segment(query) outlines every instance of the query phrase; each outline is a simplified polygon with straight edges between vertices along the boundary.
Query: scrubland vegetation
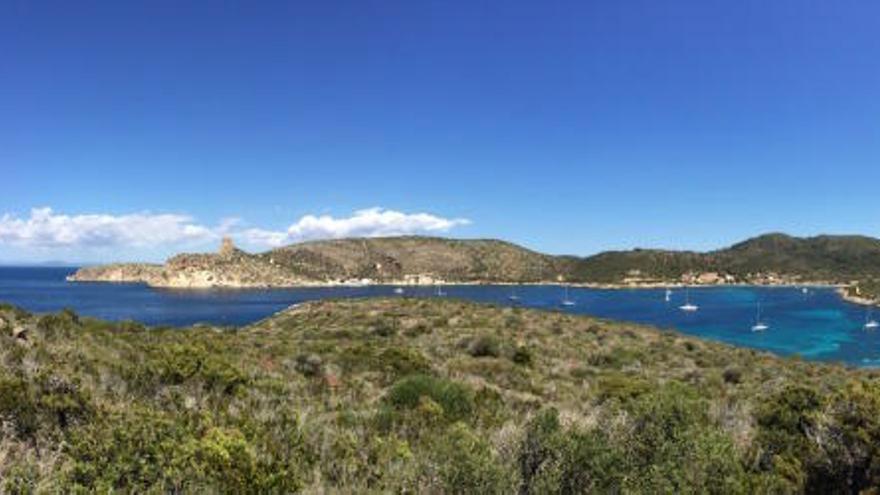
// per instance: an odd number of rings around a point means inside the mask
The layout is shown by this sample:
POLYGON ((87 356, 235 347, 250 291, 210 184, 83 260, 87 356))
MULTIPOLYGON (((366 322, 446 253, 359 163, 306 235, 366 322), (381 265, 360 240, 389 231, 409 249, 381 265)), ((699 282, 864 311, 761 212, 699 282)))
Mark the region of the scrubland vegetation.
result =
POLYGON ((94 321, 69 312, 39 316, 0 306, 0 486, 3 493, 108 492, 341 493, 860 493, 880 484, 880 383, 877 372, 804 362, 681 336, 674 332, 534 310, 505 309, 454 301, 405 299, 311 302, 241 330, 198 326, 184 329, 146 328, 138 324, 94 321))

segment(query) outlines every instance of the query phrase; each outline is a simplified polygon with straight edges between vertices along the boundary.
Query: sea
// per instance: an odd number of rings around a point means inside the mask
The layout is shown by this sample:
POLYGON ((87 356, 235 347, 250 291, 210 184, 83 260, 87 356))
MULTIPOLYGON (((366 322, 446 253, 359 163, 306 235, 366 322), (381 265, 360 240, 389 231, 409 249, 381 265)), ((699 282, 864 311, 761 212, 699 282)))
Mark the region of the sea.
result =
POLYGON ((566 288, 552 285, 509 286, 505 285, 448 285, 443 287, 444 295, 438 296, 435 287, 406 287, 402 295, 396 294, 393 286, 378 286, 321 288, 174 290, 153 288, 140 284, 72 283, 64 279, 77 268, 43 267, 0 267, 0 302, 9 303, 39 314, 69 308, 83 315, 112 320, 135 320, 151 325, 186 326, 201 323, 229 326, 237 326, 256 322, 294 304, 325 299, 377 297, 443 297, 504 306, 516 306, 580 314, 650 325, 703 338, 771 352, 783 356, 797 355, 808 360, 838 362, 857 367, 880 367, 880 331, 865 330, 868 309, 844 300, 831 288, 765 287, 739 286, 674 289, 668 301, 664 289, 617 289, 569 288, 568 297, 575 305, 562 306, 566 288), (679 309, 686 299, 700 308, 697 312, 686 312, 679 309), (770 328, 761 332, 751 330, 757 320, 760 305, 760 320, 770 328))

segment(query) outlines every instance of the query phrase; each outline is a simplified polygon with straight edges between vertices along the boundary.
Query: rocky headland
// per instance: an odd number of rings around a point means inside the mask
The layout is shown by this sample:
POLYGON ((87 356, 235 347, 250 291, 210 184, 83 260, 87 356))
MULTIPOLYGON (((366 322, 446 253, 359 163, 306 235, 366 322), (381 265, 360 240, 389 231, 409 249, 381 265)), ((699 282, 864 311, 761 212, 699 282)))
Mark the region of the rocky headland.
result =
POLYGON ((607 288, 737 285, 800 286, 836 286, 847 299, 863 304, 877 303, 880 290, 880 239, 851 236, 825 236, 798 238, 771 233, 723 249, 704 253, 640 249, 606 252, 587 257, 542 254, 508 242, 496 240, 465 240, 413 236, 315 241, 294 244, 260 253, 249 253, 236 248, 231 239, 225 239, 217 253, 179 254, 160 264, 130 263, 88 267, 79 270, 68 279, 77 282, 135 282, 157 287, 189 289, 208 288, 248 288, 379 284, 400 285, 471 284, 567 284, 607 288))
POLYGON ((163 264, 124 263, 82 268, 67 279, 76 282, 141 282, 155 287, 176 288, 244 288, 385 284, 410 285, 432 285, 440 283, 537 283, 558 280, 569 270, 564 261, 504 242, 491 240, 458 240, 417 237, 396 237, 376 239, 350 239, 301 243, 253 255, 237 248, 230 239, 225 239, 217 253, 175 255, 163 264))

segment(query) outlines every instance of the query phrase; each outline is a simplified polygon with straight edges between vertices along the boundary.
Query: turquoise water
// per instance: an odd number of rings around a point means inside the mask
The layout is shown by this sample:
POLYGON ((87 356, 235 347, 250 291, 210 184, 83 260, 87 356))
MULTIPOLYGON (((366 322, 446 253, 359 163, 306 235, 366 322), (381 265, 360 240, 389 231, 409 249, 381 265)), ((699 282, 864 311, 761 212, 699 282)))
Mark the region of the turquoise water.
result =
MULTIPOLYGON (((863 330, 867 310, 862 307, 845 302, 831 289, 811 289, 807 295, 795 288, 727 287, 691 289, 689 298, 701 308, 697 313, 685 313, 677 308, 684 303, 684 291, 674 291, 671 302, 664 301, 664 291, 659 289, 611 290, 572 288, 569 295, 576 303, 574 307, 560 308, 564 289, 556 286, 528 286, 515 288, 520 302, 510 302, 511 286, 446 286, 447 297, 499 304, 556 310, 648 324, 714 340, 770 351, 782 355, 798 354, 807 359, 842 362, 856 366, 880 366, 880 332, 863 330), (758 300, 762 307, 762 318, 771 328, 761 333, 752 332, 758 300)), ((252 290, 175 291, 151 288, 137 284, 68 283, 63 279, 75 269, 61 268, 0 268, 0 300, 38 312, 53 311, 69 307, 85 315, 114 320, 132 319, 155 325, 186 325, 202 322, 224 325, 241 325, 264 318, 292 304, 317 299, 380 296, 393 296, 393 286, 252 290)), ((406 288, 406 296, 434 297, 432 288, 406 288)))

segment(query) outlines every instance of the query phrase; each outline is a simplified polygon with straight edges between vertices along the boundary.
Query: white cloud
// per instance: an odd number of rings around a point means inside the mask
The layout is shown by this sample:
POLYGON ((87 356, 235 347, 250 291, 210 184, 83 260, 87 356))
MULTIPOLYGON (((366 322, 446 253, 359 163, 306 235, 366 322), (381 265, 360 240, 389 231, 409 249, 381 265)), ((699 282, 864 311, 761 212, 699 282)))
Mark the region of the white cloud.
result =
POLYGON ((34 208, 27 218, 6 214, 0 217, 0 244, 26 248, 32 247, 52 249, 61 248, 87 249, 94 248, 156 248, 181 246, 217 241, 222 235, 230 235, 246 246, 256 248, 276 247, 298 241, 331 238, 391 236, 395 235, 444 233, 456 227, 469 224, 469 220, 460 218, 450 219, 426 213, 407 213, 379 208, 360 210, 348 217, 337 218, 330 215, 305 215, 283 232, 259 228, 244 228, 238 218, 223 219, 217 227, 202 226, 187 215, 142 213, 121 215, 97 214, 67 215, 54 212, 51 208, 34 208))
POLYGON ((71 215, 57 214, 49 207, 31 209, 29 218, 20 218, 6 213, 0 218, 0 244, 28 247, 53 248, 80 247, 145 247, 206 241, 218 237, 213 229, 194 223, 191 217, 178 214, 158 214, 142 213, 122 215, 96 214, 71 215))
POLYGON ((257 228, 250 228, 237 233, 234 237, 244 244, 259 247, 280 247, 290 242, 286 232, 280 231, 274 231, 257 228))
POLYGON ((276 231, 254 228, 241 231, 240 236, 245 243, 270 247, 276 247, 299 241, 351 237, 372 237, 419 234, 430 234, 445 233, 456 227, 470 224, 469 220, 461 218, 449 219, 426 213, 406 213, 377 207, 356 211, 352 216, 336 218, 330 215, 307 215, 302 217, 285 231, 276 231))
POLYGON ((372 208, 354 212, 353 216, 345 218, 335 218, 329 215, 316 216, 312 215, 306 215, 288 228, 287 235, 292 240, 303 240, 327 238, 388 236, 423 233, 435 233, 446 232, 455 227, 470 223, 465 219, 448 219, 425 213, 408 214, 392 210, 387 210, 380 208, 372 208))

